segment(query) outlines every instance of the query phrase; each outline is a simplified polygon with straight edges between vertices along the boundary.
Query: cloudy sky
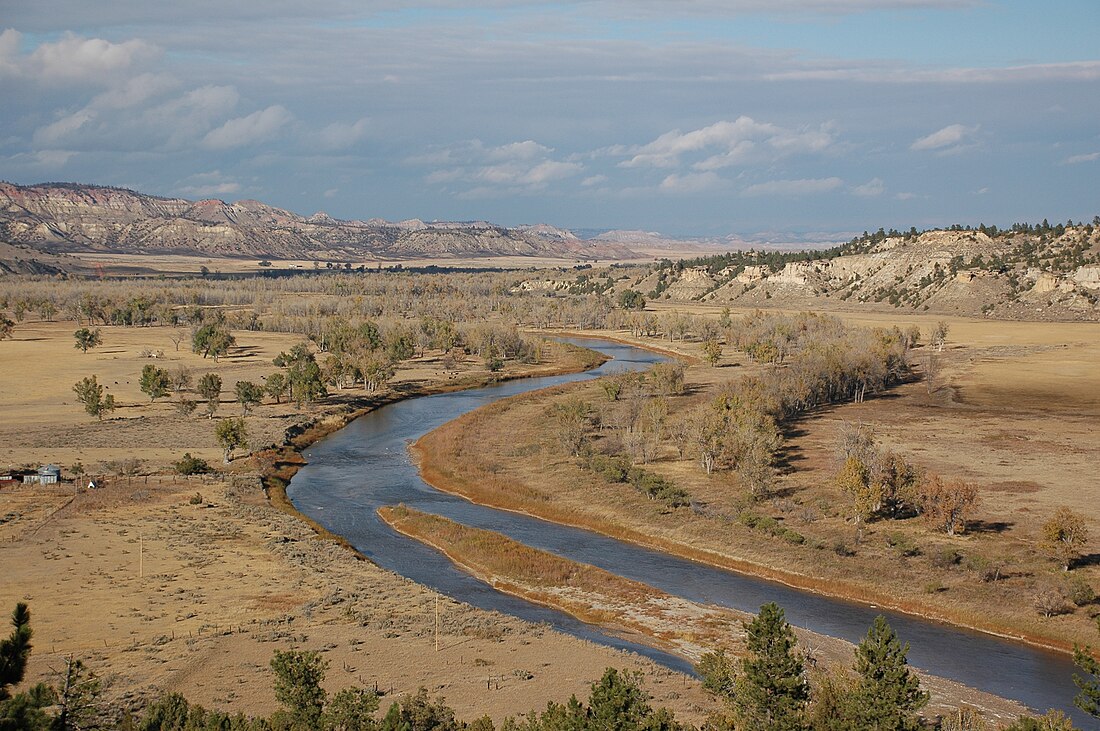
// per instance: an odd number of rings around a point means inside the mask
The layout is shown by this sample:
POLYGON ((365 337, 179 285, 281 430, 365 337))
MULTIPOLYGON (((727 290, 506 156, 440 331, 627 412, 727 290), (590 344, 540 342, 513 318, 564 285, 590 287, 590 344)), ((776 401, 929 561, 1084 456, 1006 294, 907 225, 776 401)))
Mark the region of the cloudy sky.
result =
POLYGON ((0 178, 19 183, 70 181, 115 185, 167 196, 259 199, 307 215, 321 209, 340 218, 488 219, 505 224, 547 222, 566 227, 646 229, 681 235, 859 231, 878 228, 1091 218, 1100 212, 1100 8, 1096 0, 1038 2, 998 0, 389 0, 237 0, 177 0, 169 4, 142 0, 5 0, 0 23, 0 178))

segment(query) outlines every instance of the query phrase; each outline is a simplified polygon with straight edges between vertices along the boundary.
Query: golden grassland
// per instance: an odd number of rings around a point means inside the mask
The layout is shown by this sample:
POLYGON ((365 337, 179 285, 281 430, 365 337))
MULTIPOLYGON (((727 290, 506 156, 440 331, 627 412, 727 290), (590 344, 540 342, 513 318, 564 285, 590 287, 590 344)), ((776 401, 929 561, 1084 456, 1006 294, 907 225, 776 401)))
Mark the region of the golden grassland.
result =
POLYGON ((114 709, 133 708, 155 692, 179 692, 204 706, 267 716, 276 707, 268 663, 276 649, 317 649, 329 664, 326 685, 330 693, 347 686, 378 688, 392 699, 423 687, 447 700, 463 719, 489 714, 496 720, 575 695, 584 696, 608 665, 643 671, 656 703, 672 707, 681 718, 698 724, 712 707, 698 683, 633 654, 620 652, 450 599, 383 569, 318 536, 300 521, 269 506, 254 476, 237 476, 232 479, 155 477, 114 481, 105 488, 73 495, 70 488, 23 487, 0 489, 0 565, 4 566, 0 605, 9 609, 18 601, 29 602, 35 636, 27 682, 50 681, 71 653, 106 680, 106 698, 114 709))
MULTIPOLYGON (((707 477, 693 462, 678 459, 670 445, 647 468, 673 480, 706 506, 710 517, 664 508, 623 485, 605 483, 564 455, 547 433, 547 410, 556 400, 579 395, 596 405, 603 397, 597 386, 580 384, 517 397, 471 413, 425 436, 414 448, 424 476, 434 486, 488 504, 602 532, 695 559, 780 580, 802 588, 877 604, 1064 649, 1076 642, 1096 644, 1093 604, 1059 616, 1041 617, 1033 606, 1033 596, 1047 587, 1062 588, 1068 577, 1036 550, 1041 524, 1062 504, 1084 513, 1095 534, 1098 515, 1090 490, 1094 484, 1100 370, 1087 367, 1100 353, 1097 325, 993 322, 957 319, 950 321, 949 347, 941 354, 937 390, 930 396, 924 383, 910 383, 872 400, 823 409, 791 425, 776 499, 751 508, 806 536, 806 545, 796 546, 738 524, 732 517, 745 505, 744 491, 730 472, 707 477), (856 543, 854 526, 846 520, 846 499, 832 484, 839 431, 847 422, 872 425, 880 441, 928 470, 978 483, 982 499, 970 531, 957 538, 935 533, 918 519, 874 522, 861 544, 856 543), (1000 580, 984 583, 972 566, 979 560, 1000 561, 1005 566, 1000 580), (962 558, 945 566, 936 560, 950 550, 962 558)), ((705 399, 713 383, 756 369, 741 353, 726 352, 719 368, 689 367, 689 395, 675 399, 674 411, 705 399)), ((1098 571, 1089 558, 1070 575, 1096 584, 1098 571)), ((860 314, 860 323, 908 325, 910 320, 860 314)), ((690 354, 697 345, 676 342, 670 346, 690 354)), ((695 308, 717 316, 719 308, 695 308)))
POLYGON ((646 660, 453 601, 369 563, 311 527, 276 488, 267 496, 253 470, 266 471, 269 485, 285 486, 302 460, 297 450, 383 403, 422 393, 465 388, 493 380, 583 370, 603 362, 599 353, 572 346, 547 346, 538 365, 508 364, 503 373, 492 374, 472 360, 445 371, 436 357, 404 363, 386 392, 343 391, 305 409, 266 403, 246 418, 257 454, 234 460, 229 477, 186 478, 160 474, 186 450, 220 463, 211 421, 201 416, 181 417, 164 401, 150 404, 136 383, 145 363, 221 373, 225 387, 219 416, 240 414, 229 393, 236 379, 258 380, 275 369, 270 359, 300 340, 291 334, 237 332, 239 347, 216 364, 190 353, 185 340, 177 353, 167 328, 104 327, 104 345, 85 354, 72 347, 75 322, 20 322, 13 339, 0 343, 0 362, 7 387, 0 396, 6 417, 0 426, 0 464, 56 462, 68 470, 78 459, 95 472, 103 461, 143 458, 145 476, 109 478, 101 489, 88 492, 69 482, 57 487, 21 486, 0 488, 0 565, 4 565, 0 607, 27 600, 32 610, 36 644, 27 682, 47 681, 65 655, 75 654, 108 680, 109 701, 133 708, 155 691, 179 691, 197 702, 242 712, 269 714, 275 705, 267 663, 276 648, 320 649, 330 663, 329 690, 357 684, 399 694, 425 687, 446 697, 463 718, 489 714, 496 719, 583 694, 608 665, 643 670, 654 699, 688 721, 700 722, 711 706, 697 683, 646 660), (94 372, 116 397, 121 407, 101 423, 85 414, 70 391, 73 382, 94 372), (435 606, 441 606, 440 650, 435 651, 435 606), (144 349, 164 350, 164 358, 141 358, 144 349), (282 445, 288 428, 295 438, 282 445))

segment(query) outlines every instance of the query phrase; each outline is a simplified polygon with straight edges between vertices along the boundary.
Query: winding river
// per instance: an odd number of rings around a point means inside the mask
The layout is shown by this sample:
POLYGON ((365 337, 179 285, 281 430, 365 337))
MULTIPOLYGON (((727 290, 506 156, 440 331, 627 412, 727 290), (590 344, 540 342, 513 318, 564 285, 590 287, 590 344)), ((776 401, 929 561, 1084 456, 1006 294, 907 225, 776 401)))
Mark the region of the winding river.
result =
POLYGON ((675 670, 691 670, 686 660, 584 624, 566 614, 504 594, 460 570, 437 551, 392 530, 375 515, 378 507, 401 503, 475 527, 498 531, 528 545, 596 566, 690 600, 756 612, 761 604, 773 600, 783 607, 790 623, 823 634, 858 643, 877 614, 884 613, 901 638, 910 644, 909 663, 931 673, 1024 703, 1034 709, 1058 708, 1071 714, 1082 728, 1097 728, 1096 721, 1073 708, 1073 666, 1069 657, 989 635, 797 590, 780 584, 708 566, 585 531, 478 505, 433 489, 421 480, 406 447, 425 433, 465 413, 499 399, 544 387, 595 377, 615 370, 645 368, 663 357, 641 349, 604 340, 575 341, 614 358, 599 368, 579 374, 510 381, 482 388, 404 400, 377 409, 306 449, 307 465, 296 474, 286 492, 298 510, 340 535, 379 565, 469 604, 544 623, 584 639, 643 654, 675 670))

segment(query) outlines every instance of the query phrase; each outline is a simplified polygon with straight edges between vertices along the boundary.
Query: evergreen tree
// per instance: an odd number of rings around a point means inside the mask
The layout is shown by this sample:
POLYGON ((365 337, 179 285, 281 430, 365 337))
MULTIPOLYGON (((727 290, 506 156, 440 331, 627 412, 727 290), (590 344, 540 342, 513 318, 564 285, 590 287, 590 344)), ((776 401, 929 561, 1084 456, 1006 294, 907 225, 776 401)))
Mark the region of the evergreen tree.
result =
POLYGON ((10 617, 13 628, 11 635, 0 642, 0 702, 11 697, 8 688, 21 682, 25 674, 26 666, 32 647, 30 640, 33 634, 30 625, 30 613, 27 604, 19 602, 10 617))
POLYGON ((796 639, 792 629, 785 620, 783 610, 774 603, 762 605, 760 612, 753 621, 745 624, 747 649, 749 653, 741 662, 741 672, 736 678, 732 699, 734 713, 741 726, 762 731, 794 731, 805 728, 804 711, 809 699, 809 687, 804 675, 803 657, 795 649, 796 639))
POLYGON ((320 722, 327 695, 321 686, 328 663, 315 651, 276 651, 270 665, 275 675, 274 689, 276 698, 284 707, 291 727, 306 729, 316 729, 321 727, 320 722))
POLYGON ((906 658, 909 647, 907 643, 903 645, 884 617, 879 615, 856 649, 856 671, 859 677, 853 695, 854 711, 858 718, 858 728, 870 731, 915 731, 921 727, 916 711, 927 703, 929 696, 919 688, 919 678, 909 670, 906 658))
POLYGON ((1074 664, 1085 673, 1084 677, 1074 674, 1073 681, 1080 691, 1074 700, 1074 705, 1092 716, 1100 718, 1100 662, 1093 657, 1090 647, 1081 648, 1074 646, 1074 664))
POLYGON ((73 386, 73 390, 87 413, 102 420, 104 414, 111 412, 116 408, 113 394, 104 396, 104 386, 97 383, 97 377, 93 376, 84 378, 73 386))

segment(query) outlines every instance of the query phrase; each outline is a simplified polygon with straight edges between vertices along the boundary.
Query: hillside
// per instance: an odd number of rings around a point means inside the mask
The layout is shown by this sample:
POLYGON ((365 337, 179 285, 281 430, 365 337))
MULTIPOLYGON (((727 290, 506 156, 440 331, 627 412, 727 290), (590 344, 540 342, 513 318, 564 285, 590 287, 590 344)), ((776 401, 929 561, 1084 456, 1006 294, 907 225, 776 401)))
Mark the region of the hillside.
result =
POLYGON ((191 201, 177 198, 161 198, 123 189, 63 183, 26 186, 0 183, 0 243, 22 245, 47 254, 100 252, 200 254, 205 256, 350 261, 388 259, 511 256, 533 256, 584 260, 634 257, 632 250, 613 242, 586 242, 553 227, 510 229, 484 222, 462 223, 426 223, 416 220, 391 223, 379 219, 343 221, 319 212, 307 218, 251 199, 228 203, 218 200, 191 201))
POLYGON ((1100 320, 1100 228, 1093 224, 1044 225, 1018 226, 1006 231, 993 228, 936 230, 869 234, 831 250, 811 252, 745 251, 678 261, 663 260, 640 275, 609 280, 582 273, 577 281, 527 282, 524 289, 601 291, 616 295, 629 288, 640 292, 650 301, 701 302, 739 307, 834 308, 912 311, 1012 319, 1051 319, 1100 320))

